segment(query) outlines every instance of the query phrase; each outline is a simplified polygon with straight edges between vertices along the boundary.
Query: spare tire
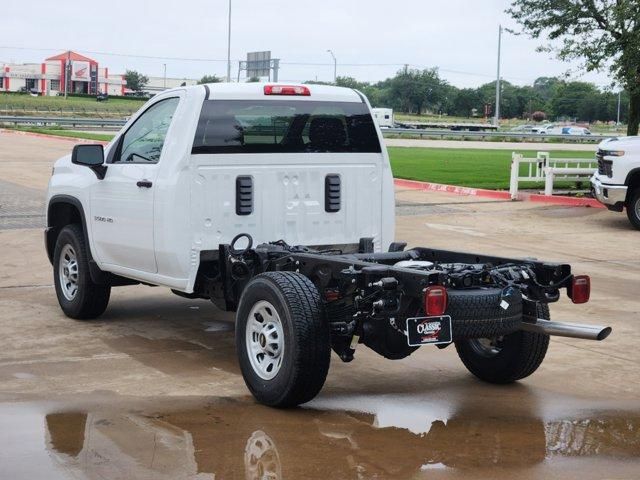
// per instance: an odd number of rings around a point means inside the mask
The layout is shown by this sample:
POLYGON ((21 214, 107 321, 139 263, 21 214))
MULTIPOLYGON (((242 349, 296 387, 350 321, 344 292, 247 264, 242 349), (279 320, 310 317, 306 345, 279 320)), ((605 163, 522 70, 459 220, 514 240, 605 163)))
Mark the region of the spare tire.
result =
POLYGON ((448 289, 448 305, 445 314, 451 316, 453 339, 478 338, 492 338, 515 332, 519 329, 522 319, 522 297, 519 290, 512 288, 488 288, 484 289, 455 290, 448 289))

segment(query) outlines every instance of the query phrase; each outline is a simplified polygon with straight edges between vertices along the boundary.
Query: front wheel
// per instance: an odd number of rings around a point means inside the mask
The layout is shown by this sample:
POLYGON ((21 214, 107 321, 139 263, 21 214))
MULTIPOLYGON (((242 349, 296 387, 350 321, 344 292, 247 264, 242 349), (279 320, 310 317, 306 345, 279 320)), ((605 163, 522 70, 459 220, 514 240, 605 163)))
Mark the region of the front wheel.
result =
POLYGON ((88 248, 81 226, 73 223, 63 228, 58 236, 54 252, 54 283, 59 304, 66 316, 76 319, 92 319, 98 317, 106 310, 110 296, 110 286, 97 284, 92 281, 89 270, 89 257, 88 248))
MULTIPOLYGON (((546 354, 549 342, 549 336, 544 334, 522 331, 517 331, 510 334, 493 338, 466 339, 455 341, 456 350, 465 367, 473 374, 480 379, 491 383, 502 384, 511 383, 526 377, 535 372, 542 362, 546 354)), ((550 319, 548 305, 538 303, 536 307, 538 318, 550 319)))
POLYGON ((632 191, 626 206, 627 214, 628 218, 630 222, 635 228, 640 229, 640 188, 637 188, 633 191, 632 191))
POLYGON ((330 330, 323 316, 319 292, 313 283, 305 276, 292 272, 269 272, 254 277, 247 285, 240 300, 236 317, 236 344, 241 369, 246 385, 257 400, 265 405, 277 407, 288 407, 295 406, 313 399, 321 389, 327 376, 330 360, 330 330))

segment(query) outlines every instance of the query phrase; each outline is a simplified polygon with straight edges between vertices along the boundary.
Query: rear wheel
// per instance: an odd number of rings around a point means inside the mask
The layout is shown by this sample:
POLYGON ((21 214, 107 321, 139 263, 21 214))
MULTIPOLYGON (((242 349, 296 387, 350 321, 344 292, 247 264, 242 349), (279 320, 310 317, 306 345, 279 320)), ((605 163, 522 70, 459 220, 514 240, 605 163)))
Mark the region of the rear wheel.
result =
POLYGON ((627 215, 631 223, 635 228, 640 229, 640 188, 636 188, 633 192, 632 190, 627 207, 627 215))
MULTIPOLYGON (((466 368, 477 377, 487 382, 501 384, 511 383, 526 377, 536 371, 545 357, 549 342, 549 335, 523 331, 517 331, 507 335, 490 338, 456 340, 455 345, 459 356, 466 368)), ((550 319, 548 304, 536 304, 538 318, 550 319)))
POLYGON ((82 229, 78 224, 65 226, 58 236, 54 252, 54 283, 59 304, 66 316, 76 319, 90 319, 98 317, 106 310, 110 295, 110 286, 96 284, 92 281, 89 270, 88 256, 88 250, 82 229))
POLYGON ((258 401, 269 406, 288 407, 304 403, 315 397, 324 384, 330 363, 330 334, 327 322, 323 318, 320 296, 316 287, 307 277, 295 272, 268 272, 255 277, 248 283, 241 297, 236 317, 236 342, 242 374, 249 389, 258 401))

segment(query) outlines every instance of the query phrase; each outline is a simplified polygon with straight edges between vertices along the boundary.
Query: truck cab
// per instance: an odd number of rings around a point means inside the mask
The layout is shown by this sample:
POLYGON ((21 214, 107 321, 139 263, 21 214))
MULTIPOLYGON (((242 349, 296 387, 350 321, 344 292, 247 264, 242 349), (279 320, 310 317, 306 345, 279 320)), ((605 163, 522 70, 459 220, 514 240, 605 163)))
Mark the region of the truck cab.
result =
POLYGON ((88 169, 81 158, 84 147, 57 161, 48 188, 47 249, 52 260, 58 233, 70 215, 80 219, 94 270, 142 282, 167 286, 182 293, 193 294, 202 252, 215 252, 220 244, 228 244, 239 231, 250 234, 257 243, 281 238, 295 244, 342 249, 356 248, 361 237, 372 238, 376 251, 389 246, 394 236, 394 203, 393 182, 387 153, 365 97, 352 89, 315 85, 218 84, 171 89, 151 99, 103 150, 104 162, 88 169))

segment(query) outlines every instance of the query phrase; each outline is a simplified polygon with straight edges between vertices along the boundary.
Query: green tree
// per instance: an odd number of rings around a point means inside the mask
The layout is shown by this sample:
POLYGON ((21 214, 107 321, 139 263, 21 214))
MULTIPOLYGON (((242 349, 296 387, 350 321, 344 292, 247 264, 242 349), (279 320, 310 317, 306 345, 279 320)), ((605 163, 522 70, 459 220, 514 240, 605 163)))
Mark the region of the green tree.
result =
POLYGON ((574 81, 575 82, 563 82, 557 85, 553 96, 550 100, 550 105, 554 116, 558 117, 575 118, 579 120, 590 121, 595 119, 594 105, 601 93, 596 86, 590 83, 574 81))
POLYGON ((144 89, 149 80, 148 77, 136 71, 132 70, 126 70, 124 77, 127 87, 131 90, 138 92, 144 89))
POLYGON ((256 83, 260 82, 260 78, 254 76, 249 78, 245 81, 248 83, 256 83))
POLYGON ((439 111, 445 102, 447 89, 447 83, 440 78, 436 68, 422 70, 406 69, 399 71, 397 75, 393 78, 388 80, 388 95, 394 108, 404 112, 421 114, 428 109, 435 112, 439 111))
POLYGON ((523 27, 523 32, 534 38, 547 37, 551 43, 542 48, 550 51, 554 51, 561 60, 583 60, 583 68, 587 71, 599 71, 608 67, 614 79, 626 89, 629 94, 629 118, 627 135, 637 135, 640 124, 640 2, 636 0, 513 0, 507 12, 523 27))
POLYGON ((205 75, 198 81, 198 84, 219 83, 222 82, 222 79, 215 75, 205 75))

